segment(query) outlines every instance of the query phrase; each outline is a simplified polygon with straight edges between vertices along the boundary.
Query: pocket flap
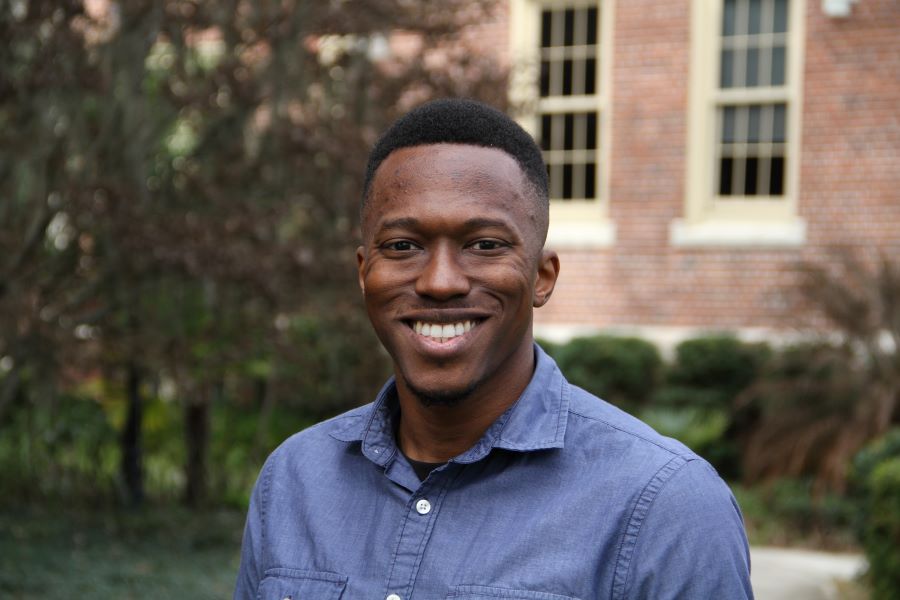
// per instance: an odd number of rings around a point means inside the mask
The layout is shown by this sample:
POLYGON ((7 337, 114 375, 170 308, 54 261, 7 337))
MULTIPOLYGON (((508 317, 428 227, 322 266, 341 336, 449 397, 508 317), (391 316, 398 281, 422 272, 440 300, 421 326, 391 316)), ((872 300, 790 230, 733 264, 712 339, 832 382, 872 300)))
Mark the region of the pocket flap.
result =
POLYGON ((579 600, 573 597, 544 592, 475 585, 456 585, 447 596, 448 600, 529 600, 579 600))
POLYGON ((340 600, 348 578, 335 573, 282 568, 275 568, 267 570, 258 590, 258 600, 340 600))

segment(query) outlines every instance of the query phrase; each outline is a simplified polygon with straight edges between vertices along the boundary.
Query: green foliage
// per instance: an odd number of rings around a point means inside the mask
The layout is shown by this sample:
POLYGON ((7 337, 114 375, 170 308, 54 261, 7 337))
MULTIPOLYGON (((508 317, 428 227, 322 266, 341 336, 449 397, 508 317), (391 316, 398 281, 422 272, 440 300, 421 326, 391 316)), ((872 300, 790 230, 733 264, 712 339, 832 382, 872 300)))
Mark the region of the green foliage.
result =
POLYGON ((865 532, 865 549, 869 561, 873 600, 897 600, 900 596, 900 456, 882 462, 873 470, 869 479, 871 494, 871 507, 865 532))
POLYGON ((851 348, 823 342, 792 345, 777 353, 768 364, 759 380, 741 396, 742 407, 756 414, 755 422, 743 445, 743 473, 748 482, 785 477, 814 477, 819 487, 842 491, 852 456, 872 437, 871 422, 865 409, 867 389, 865 373, 851 348))
POLYGON ((814 494, 814 481, 808 479, 780 479, 763 486, 752 486, 732 485, 732 490, 741 508, 751 545, 801 546, 837 550, 857 550, 853 531, 853 520, 857 510, 857 504, 844 495, 834 493, 814 494))
POLYGON ((562 371, 570 382, 627 410, 634 411, 648 400, 661 375, 662 361, 658 350, 652 343, 636 338, 599 335, 573 339, 558 350, 556 359, 562 371))
POLYGON ((198 513, 171 507, 149 507, 143 510, 127 512, 115 509, 93 510, 72 509, 67 503, 58 506, 18 508, 0 514, 0 597, 11 600, 21 599, 78 597, 94 600, 119 600, 127 598, 192 598, 210 600, 231 597, 237 569, 244 512, 223 510, 198 513))
POLYGON ((640 412, 640 418, 660 433, 677 439, 715 465, 719 458, 716 454, 722 448, 722 441, 729 423, 729 416, 725 411, 705 408, 700 406, 686 406, 679 408, 659 406, 652 406, 640 412))
POLYGON ((870 565, 869 573, 874 600, 900 600, 900 428, 896 428, 864 448, 854 457, 851 481, 854 494, 861 509, 856 529, 863 543, 870 565))
POLYGON ((685 401, 690 405, 702 405, 729 409, 736 395, 754 381, 772 352, 767 345, 745 343, 732 336, 720 335, 692 339, 681 342, 676 348, 674 362, 667 371, 667 393, 663 402, 676 404, 685 401))

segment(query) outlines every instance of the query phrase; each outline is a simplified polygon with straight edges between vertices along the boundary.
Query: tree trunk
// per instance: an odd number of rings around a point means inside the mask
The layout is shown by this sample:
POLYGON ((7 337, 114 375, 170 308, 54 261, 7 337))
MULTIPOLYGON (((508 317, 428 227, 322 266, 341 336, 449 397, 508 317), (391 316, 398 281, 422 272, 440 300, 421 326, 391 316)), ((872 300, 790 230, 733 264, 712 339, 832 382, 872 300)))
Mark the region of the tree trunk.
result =
POLYGON ((142 505, 144 499, 143 473, 142 458, 142 432, 143 400, 140 389, 141 381, 141 374, 136 364, 130 361, 126 368, 126 387, 128 410, 125 425, 120 439, 121 447, 121 474, 125 485, 128 503, 134 506, 142 505))
POLYGON ((185 404, 185 428, 187 455, 186 474, 185 503, 191 507, 199 507, 205 502, 207 491, 207 471, 206 466, 209 432, 209 387, 205 385, 200 388, 199 397, 185 404))

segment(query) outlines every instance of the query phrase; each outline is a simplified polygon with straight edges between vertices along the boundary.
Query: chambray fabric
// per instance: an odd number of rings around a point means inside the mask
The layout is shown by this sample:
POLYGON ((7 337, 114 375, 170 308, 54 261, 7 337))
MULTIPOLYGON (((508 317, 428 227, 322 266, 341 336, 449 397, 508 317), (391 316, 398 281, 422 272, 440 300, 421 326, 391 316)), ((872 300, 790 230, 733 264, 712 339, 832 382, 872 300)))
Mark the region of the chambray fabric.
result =
POLYGON ((730 600, 753 598, 749 580, 749 552, 738 506, 727 487, 707 463, 678 442, 661 436, 640 421, 567 382, 552 360, 537 345, 534 377, 518 401, 491 426, 477 444, 420 482, 395 443, 396 393, 392 379, 383 387, 375 402, 300 432, 283 443, 267 460, 253 492, 245 531, 235 599, 290 600, 432 600, 701 599, 730 600))

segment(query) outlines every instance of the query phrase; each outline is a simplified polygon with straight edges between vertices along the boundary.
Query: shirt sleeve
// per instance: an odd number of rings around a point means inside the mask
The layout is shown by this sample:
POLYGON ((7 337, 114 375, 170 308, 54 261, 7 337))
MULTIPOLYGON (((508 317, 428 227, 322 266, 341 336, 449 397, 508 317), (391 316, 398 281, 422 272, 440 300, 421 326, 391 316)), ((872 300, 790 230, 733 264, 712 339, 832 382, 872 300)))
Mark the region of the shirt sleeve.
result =
POLYGON ((646 599, 663 600, 681 598, 727 598, 731 600, 752 599, 749 548, 739 507, 727 486, 705 460, 693 459, 672 470, 666 477, 650 483, 638 503, 629 530, 634 538, 627 566, 620 572, 623 594, 614 596, 631 600, 646 599))
POLYGON ((243 535, 240 566, 234 593, 233 600, 255 600, 262 575, 262 559, 264 548, 265 495, 270 475, 272 458, 270 457, 260 474, 252 492, 243 535))

